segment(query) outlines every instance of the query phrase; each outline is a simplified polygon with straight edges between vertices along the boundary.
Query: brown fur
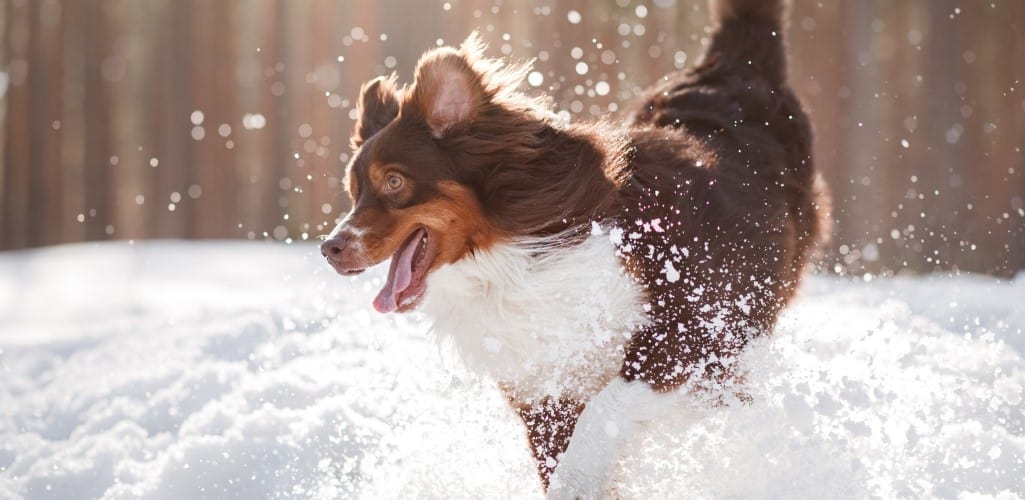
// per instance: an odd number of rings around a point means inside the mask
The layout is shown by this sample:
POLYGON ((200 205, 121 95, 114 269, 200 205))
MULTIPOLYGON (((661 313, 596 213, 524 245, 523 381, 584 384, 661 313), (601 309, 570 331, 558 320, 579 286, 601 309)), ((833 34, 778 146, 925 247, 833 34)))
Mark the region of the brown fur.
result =
MULTIPOLYGON (((614 222, 631 236, 620 249, 622 262, 647 290, 650 308, 648 324, 632 336, 620 373, 625 379, 646 381, 658 390, 671 390, 695 376, 715 380, 730 376, 729 361, 754 336, 771 331, 780 312, 794 295, 812 248, 824 231, 822 217, 824 195, 812 165, 810 125, 796 97, 786 85, 782 33, 782 1, 724 0, 715 8, 719 26, 701 63, 650 88, 620 123, 559 124, 542 103, 515 91, 526 69, 485 58, 475 36, 459 47, 430 50, 419 62, 414 83, 399 90, 392 79, 377 79, 364 87, 353 143, 358 148, 348 171, 355 205, 351 216, 372 229, 374 245, 358 258, 367 265, 386 259, 418 224, 430 227, 443 248, 431 269, 512 237, 574 233, 586 234, 592 221, 614 222), (409 183, 403 197, 382 194, 372 173, 383 165, 400 170, 409 183), (672 258, 681 276, 670 282, 663 263, 672 258)), ((583 402, 551 401, 532 406, 514 405, 525 422, 542 479, 547 485, 551 460, 564 450, 583 402)))
POLYGON ((583 403, 566 399, 554 400, 549 398, 537 404, 527 405, 511 402, 527 428, 528 443, 533 454, 537 459, 537 471, 543 487, 547 489, 556 464, 556 459, 567 447, 576 421, 583 409, 583 403))
POLYGON ((396 86, 397 75, 393 73, 389 78, 379 77, 363 85, 360 92, 360 98, 357 104, 358 118, 350 143, 354 150, 359 148, 364 142, 382 129, 395 118, 398 113, 399 101, 396 86))

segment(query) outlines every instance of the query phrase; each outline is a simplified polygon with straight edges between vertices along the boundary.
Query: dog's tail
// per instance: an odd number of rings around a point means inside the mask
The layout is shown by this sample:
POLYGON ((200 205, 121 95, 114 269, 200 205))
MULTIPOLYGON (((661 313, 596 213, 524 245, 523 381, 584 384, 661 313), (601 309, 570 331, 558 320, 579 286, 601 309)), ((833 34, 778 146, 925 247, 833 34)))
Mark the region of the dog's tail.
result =
POLYGON ((726 66, 735 74, 743 74, 745 66, 776 85, 782 83, 786 77, 786 61, 783 43, 783 32, 786 27, 786 17, 789 10, 789 0, 710 0, 710 8, 713 20, 717 24, 705 57, 706 61, 716 60, 718 64, 726 66))

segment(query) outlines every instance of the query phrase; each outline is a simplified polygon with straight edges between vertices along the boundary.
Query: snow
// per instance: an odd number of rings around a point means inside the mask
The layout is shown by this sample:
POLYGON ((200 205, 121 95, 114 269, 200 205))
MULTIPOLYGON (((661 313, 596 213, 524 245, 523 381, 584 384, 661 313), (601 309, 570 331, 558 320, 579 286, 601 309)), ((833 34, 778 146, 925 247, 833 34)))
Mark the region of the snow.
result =
MULTIPOLYGON (((378 316, 369 305, 384 273, 379 268, 354 281, 332 274, 313 245, 154 242, 73 245, 0 255, 0 498, 541 498, 519 422, 492 385, 439 354, 418 316, 378 316)), ((756 342, 745 356, 747 404, 733 397, 695 417, 667 419, 647 429, 615 475, 621 498, 709 498, 1020 497, 1025 490, 1025 274, 1010 282, 977 276, 876 279, 871 282, 813 276, 772 336, 756 342)))
POLYGON ((680 278, 680 273, 674 266, 671 260, 665 260, 664 265, 664 271, 666 275, 666 280, 671 283, 677 282, 680 278))

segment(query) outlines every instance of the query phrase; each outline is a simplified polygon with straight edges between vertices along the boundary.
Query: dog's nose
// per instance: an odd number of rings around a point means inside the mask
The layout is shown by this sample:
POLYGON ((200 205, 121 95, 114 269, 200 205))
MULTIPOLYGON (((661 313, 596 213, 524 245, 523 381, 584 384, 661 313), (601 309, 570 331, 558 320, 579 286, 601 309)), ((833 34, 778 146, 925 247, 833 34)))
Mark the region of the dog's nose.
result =
POLYGON ((342 236, 336 236, 323 242, 321 246, 321 252, 323 256, 329 259, 338 259, 343 251, 347 244, 347 239, 342 236))

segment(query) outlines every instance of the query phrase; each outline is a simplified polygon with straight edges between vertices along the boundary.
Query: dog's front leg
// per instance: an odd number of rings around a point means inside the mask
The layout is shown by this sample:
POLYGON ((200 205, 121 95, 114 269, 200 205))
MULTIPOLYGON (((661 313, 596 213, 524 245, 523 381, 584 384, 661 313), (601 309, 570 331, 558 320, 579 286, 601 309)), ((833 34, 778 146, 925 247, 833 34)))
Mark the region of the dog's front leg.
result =
POLYGON ((528 440, 532 452, 536 460, 538 473, 544 489, 548 488, 550 476, 556 466, 558 456, 564 452, 573 432, 574 425, 584 405, 574 400, 546 398, 539 403, 531 404, 512 403, 526 426, 528 440))
POLYGON ((668 409, 674 400, 672 395, 657 392, 647 383, 639 380, 629 381, 618 376, 589 401, 576 423, 568 447, 559 459, 547 493, 547 499, 594 499, 606 496, 609 476, 622 453, 623 448, 643 426, 668 409))

